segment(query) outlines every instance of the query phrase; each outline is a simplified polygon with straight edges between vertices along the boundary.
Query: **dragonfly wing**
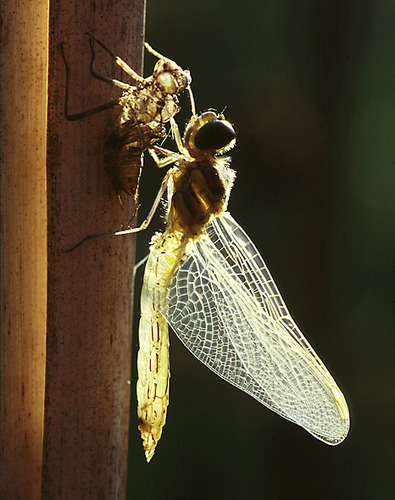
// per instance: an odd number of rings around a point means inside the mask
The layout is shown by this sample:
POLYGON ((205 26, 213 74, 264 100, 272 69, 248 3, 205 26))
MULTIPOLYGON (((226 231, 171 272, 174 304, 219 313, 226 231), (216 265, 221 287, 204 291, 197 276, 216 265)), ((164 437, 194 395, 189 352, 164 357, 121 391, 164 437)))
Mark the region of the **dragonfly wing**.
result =
POLYGON ((283 417, 296 423, 327 444, 336 445, 346 437, 349 427, 349 417, 347 405, 343 396, 332 377, 294 322, 263 260, 253 243, 229 213, 213 219, 206 234, 197 240, 189 243, 186 259, 182 262, 169 290, 167 317, 169 323, 186 347, 202 362, 219 376, 247 393, 283 417))

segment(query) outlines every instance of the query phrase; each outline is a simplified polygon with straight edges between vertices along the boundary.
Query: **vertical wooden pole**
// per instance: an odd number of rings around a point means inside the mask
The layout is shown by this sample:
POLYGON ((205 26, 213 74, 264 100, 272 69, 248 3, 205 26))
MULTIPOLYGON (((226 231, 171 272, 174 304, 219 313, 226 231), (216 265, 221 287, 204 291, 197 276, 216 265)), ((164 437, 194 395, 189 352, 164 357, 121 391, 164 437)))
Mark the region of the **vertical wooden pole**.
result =
MULTIPOLYGON (((63 115, 65 80, 65 68, 60 56, 59 43, 64 43, 64 50, 70 70, 70 112, 79 112, 120 96, 120 89, 91 78, 89 71, 91 55, 86 31, 91 33, 140 72, 143 52, 144 0, 135 0, 126 4, 122 1, 84 2, 70 0, 52 2, 50 12, 48 151, 48 303, 46 393, 45 402, 43 498, 48 499, 117 499, 125 496, 130 390, 132 317, 132 271, 134 259, 134 237, 110 237, 89 241, 69 254, 64 252, 87 235, 111 232, 129 223, 135 210, 130 201, 120 204, 106 175, 103 163, 103 141, 108 128, 119 110, 113 109, 76 122, 67 122, 63 115)), ((96 68, 99 73, 124 79, 107 54, 97 49, 96 68)))
POLYGON ((35 2, 10 0, 1 4, 1 30, 0 35, 1 55, 0 102, 1 130, 1 389, 1 481, 0 497, 6 499, 40 499, 41 487, 46 325, 47 234, 46 183, 47 86, 48 32, 48 0, 39 0, 35 2))

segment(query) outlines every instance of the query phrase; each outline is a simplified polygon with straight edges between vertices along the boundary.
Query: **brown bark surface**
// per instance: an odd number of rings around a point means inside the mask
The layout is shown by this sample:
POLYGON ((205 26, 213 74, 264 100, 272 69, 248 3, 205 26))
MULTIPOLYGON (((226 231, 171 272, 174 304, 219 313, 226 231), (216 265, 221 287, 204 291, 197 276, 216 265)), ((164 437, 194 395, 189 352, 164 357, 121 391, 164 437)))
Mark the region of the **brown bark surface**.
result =
MULTIPOLYGON (((51 9, 50 20, 49 116, 48 131, 48 212, 49 216, 47 365, 44 433, 44 457, 43 498, 99 498, 112 499, 125 497, 130 397, 134 237, 108 237, 89 241, 69 254, 64 252, 88 234, 98 234, 115 231, 130 222, 135 210, 129 199, 121 205, 106 175, 103 163, 103 138, 119 109, 109 110, 76 122, 67 122, 63 114, 65 70, 58 47, 61 41, 70 69, 70 112, 79 112, 103 103, 120 95, 120 89, 92 78, 89 72, 91 55, 86 31, 91 33, 140 73, 141 69, 144 20, 144 1, 137 0, 131 3, 117 2, 59 4, 51 9)), ((97 48, 96 68, 99 73, 126 80, 107 54, 97 48)))

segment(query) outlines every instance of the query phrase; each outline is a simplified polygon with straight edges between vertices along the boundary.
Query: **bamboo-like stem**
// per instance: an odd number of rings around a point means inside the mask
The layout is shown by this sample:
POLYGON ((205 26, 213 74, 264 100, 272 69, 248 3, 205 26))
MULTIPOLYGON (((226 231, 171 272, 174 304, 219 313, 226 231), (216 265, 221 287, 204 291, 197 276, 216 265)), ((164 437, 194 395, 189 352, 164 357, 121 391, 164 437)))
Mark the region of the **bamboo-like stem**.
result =
MULTIPOLYGON (((71 253, 64 253, 86 235, 114 231, 129 223, 135 209, 129 199, 120 205, 105 172, 103 161, 103 141, 108 128, 119 109, 109 110, 79 121, 67 122, 63 114, 65 79, 65 68, 59 50, 59 43, 64 42, 64 50, 70 70, 70 112, 78 112, 120 96, 120 89, 93 79, 89 72, 91 54, 86 32, 93 33, 140 73, 143 49, 144 13, 144 0, 137 0, 125 6, 124 2, 81 3, 77 2, 52 4, 50 20, 48 146, 48 304, 46 394, 45 401, 43 499, 93 498, 117 499, 125 497, 130 390, 134 237, 112 237, 89 241, 71 253)), ((113 76, 115 69, 107 54, 98 50, 96 63, 99 72, 113 76)))
POLYGON ((24 0, 1 2, 2 23, 0 36, 1 54, 0 104, 1 128, 1 375, 1 482, 0 497, 5 499, 28 498, 34 500, 41 498, 42 444, 43 424, 46 325, 47 234, 46 187, 47 77, 48 32, 48 1, 39 0, 33 3, 24 0))

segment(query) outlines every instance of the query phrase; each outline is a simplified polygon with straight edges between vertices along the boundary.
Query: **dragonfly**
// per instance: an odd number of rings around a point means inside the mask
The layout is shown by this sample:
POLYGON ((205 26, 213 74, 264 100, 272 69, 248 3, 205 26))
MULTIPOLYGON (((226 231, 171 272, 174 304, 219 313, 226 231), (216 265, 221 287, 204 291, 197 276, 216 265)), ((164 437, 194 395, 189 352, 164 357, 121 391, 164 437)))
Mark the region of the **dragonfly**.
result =
POLYGON ((155 145, 149 150, 159 167, 173 165, 167 172, 148 216, 140 227, 121 231, 114 234, 126 234, 139 231, 147 227, 162 197, 167 189, 166 229, 152 237, 143 280, 139 337, 137 395, 139 425, 147 462, 152 459, 164 426, 169 399, 169 325, 187 348, 203 363, 221 378, 245 392, 286 419, 299 425, 316 438, 330 445, 337 445, 347 437, 350 423, 349 412, 345 398, 331 375, 293 320, 267 267, 252 241, 226 209, 235 177, 235 173, 226 154, 235 144, 235 130, 222 114, 210 110, 198 115, 192 115, 182 138, 174 118, 170 121, 178 151, 171 151, 155 145))
POLYGON ((64 54, 63 43, 60 47, 66 70, 65 118, 69 120, 78 120, 110 108, 115 105, 119 105, 122 110, 117 122, 106 138, 104 148, 104 157, 107 174, 120 200, 121 191, 132 197, 137 204, 139 183, 142 169, 143 153, 157 141, 165 139, 168 134, 165 124, 180 111, 178 98, 184 91, 188 92, 192 108, 190 112, 195 113, 191 84, 192 79, 189 70, 184 70, 174 61, 162 55, 151 47, 148 43, 144 44, 147 51, 154 55, 158 60, 155 65, 151 76, 143 78, 118 56, 114 55, 104 44, 88 33, 92 57, 90 70, 93 77, 122 89, 123 93, 121 97, 99 106, 79 113, 69 114, 68 107, 69 68, 64 54), (135 80, 136 86, 100 74, 95 71, 95 57, 94 42, 101 46, 124 72, 135 80))

